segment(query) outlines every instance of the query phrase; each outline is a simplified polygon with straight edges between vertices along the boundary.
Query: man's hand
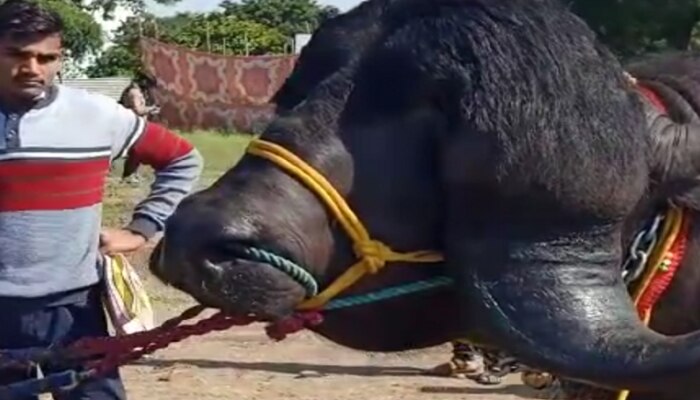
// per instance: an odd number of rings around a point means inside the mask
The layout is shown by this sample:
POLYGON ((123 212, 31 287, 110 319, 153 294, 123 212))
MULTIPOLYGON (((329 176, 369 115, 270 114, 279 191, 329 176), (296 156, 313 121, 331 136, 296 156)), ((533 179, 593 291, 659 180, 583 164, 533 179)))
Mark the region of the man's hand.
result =
POLYGON ((148 115, 150 115, 154 116, 159 114, 161 110, 162 109, 158 106, 151 106, 148 110, 148 115))
POLYGON ((117 253, 123 253, 136 251, 147 243, 147 239, 143 236, 125 229, 111 229, 103 229, 100 235, 100 251, 104 254, 109 255, 113 255, 117 253))

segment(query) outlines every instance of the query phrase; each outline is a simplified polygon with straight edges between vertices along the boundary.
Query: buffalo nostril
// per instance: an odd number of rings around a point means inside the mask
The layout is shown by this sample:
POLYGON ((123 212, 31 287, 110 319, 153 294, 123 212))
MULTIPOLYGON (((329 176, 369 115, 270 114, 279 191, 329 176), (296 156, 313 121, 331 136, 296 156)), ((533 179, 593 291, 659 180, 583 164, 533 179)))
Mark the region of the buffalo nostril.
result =
POLYGON ((205 280, 214 282, 221 281, 224 275, 224 270, 221 266, 211 262, 207 260, 204 260, 202 271, 202 276, 205 280))

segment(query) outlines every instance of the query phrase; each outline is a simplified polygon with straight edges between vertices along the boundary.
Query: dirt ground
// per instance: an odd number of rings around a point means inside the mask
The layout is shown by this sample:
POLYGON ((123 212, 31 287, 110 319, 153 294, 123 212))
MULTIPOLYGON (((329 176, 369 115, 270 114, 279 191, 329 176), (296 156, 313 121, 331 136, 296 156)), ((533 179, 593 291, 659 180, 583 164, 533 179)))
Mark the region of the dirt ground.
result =
POLYGON ((204 400, 217 399, 266 400, 271 399, 338 400, 368 398, 375 400, 401 399, 405 400, 442 399, 507 400, 537 398, 512 375, 504 385, 490 387, 478 386, 465 380, 418 376, 419 368, 428 368, 444 360, 449 349, 443 348, 407 355, 376 355, 352 351, 335 346, 307 333, 299 334, 280 343, 272 343, 262 334, 260 327, 250 327, 185 341, 161 352, 150 358, 124 369, 126 386, 131 399, 169 400, 192 399, 204 400))
MULTIPOLYGON (((500 386, 480 386, 468 380, 422 376, 422 371, 448 360, 451 354, 448 345, 427 350, 396 354, 373 354, 354 351, 335 345, 309 332, 301 332, 277 344, 265 336, 262 325, 239 328, 189 339, 171 346, 135 363, 124 367, 122 371, 130 400, 211 400, 215 399, 256 400, 454 400, 458 399, 483 400, 506 400, 546 398, 546 394, 539 394, 522 385, 518 375, 509 376, 500 386)), ((158 320, 162 321, 178 314, 195 303, 183 294, 163 285, 150 275, 145 267, 150 249, 129 256, 148 287, 158 320)), ((144 195, 147 185, 143 183, 136 187, 114 184, 107 206, 112 210, 107 219, 116 226, 125 223, 130 208, 144 195)), ((198 136, 198 146, 206 152, 209 163, 229 156, 214 157, 210 148, 231 148, 231 144, 208 146, 204 140, 205 136, 198 136)), ((210 175, 219 176, 224 166, 210 167, 210 175)))
MULTIPOLYGON (((375 400, 450 400, 459 399, 494 400, 537 399, 537 394, 521 384, 518 375, 512 375, 500 386, 479 386, 467 380, 421 376, 421 371, 446 361, 450 354, 449 346, 397 354, 376 354, 353 351, 333 344, 309 332, 302 332, 276 343, 267 338, 260 324, 189 339, 158 352, 152 356, 124 368, 123 373, 130 399, 137 400, 231 399, 242 400, 322 400, 370 399, 375 400)), ((181 294, 160 284, 145 271, 142 276, 151 290, 153 300, 160 320, 174 316, 193 303, 181 294)), ((135 264, 144 265, 144 256, 134 258, 135 264)))

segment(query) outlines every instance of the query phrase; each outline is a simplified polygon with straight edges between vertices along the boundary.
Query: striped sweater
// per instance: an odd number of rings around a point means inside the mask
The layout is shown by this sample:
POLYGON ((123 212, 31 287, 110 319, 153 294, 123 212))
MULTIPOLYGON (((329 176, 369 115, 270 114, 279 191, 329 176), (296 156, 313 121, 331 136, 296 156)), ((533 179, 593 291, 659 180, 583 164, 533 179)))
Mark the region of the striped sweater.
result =
POLYGON ((32 109, 22 113, 0 112, 0 297, 40 298, 90 286, 98 282, 99 237, 105 181, 112 162, 117 159, 127 157, 131 160, 152 166, 157 174, 148 196, 136 206, 128 229, 149 237, 163 229, 164 223, 176 206, 192 189, 201 171, 202 159, 190 143, 160 126, 146 121, 108 97, 64 86, 54 86, 32 109))

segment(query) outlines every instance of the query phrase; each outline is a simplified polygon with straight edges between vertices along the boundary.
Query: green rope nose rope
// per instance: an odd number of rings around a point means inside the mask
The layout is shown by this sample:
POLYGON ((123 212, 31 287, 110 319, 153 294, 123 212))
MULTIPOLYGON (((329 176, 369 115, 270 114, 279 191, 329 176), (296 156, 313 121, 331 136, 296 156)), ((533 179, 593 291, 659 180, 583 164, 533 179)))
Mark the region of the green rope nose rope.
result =
MULTIPOLYGON (((429 279, 385 288, 374 292, 334 299, 324 306, 323 310, 333 310, 372 303, 409 294, 452 285, 452 279, 444 276, 440 276, 429 279)), ((237 255, 250 261, 265 263, 285 273, 305 288, 308 296, 312 297, 318 293, 318 285, 315 279, 307 270, 290 260, 266 250, 250 246, 234 245, 234 250, 237 255)))
POLYGON ((453 280, 445 276, 438 276, 433 278, 414 282, 406 284, 388 287, 380 290, 368 293, 345 297, 331 300, 322 308, 327 311, 373 303, 389 299, 442 287, 447 287, 453 284, 453 280))
POLYGON ((314 297, 318 292, 318 285, 314 277, 304 268, 286 258, 282 257, 271 252, 260 248, 250 246, 234 245, 233 249, 240 257, 252 261, 265 263, 285 273, 302 286, 306 291, 308 297, 314 297))

